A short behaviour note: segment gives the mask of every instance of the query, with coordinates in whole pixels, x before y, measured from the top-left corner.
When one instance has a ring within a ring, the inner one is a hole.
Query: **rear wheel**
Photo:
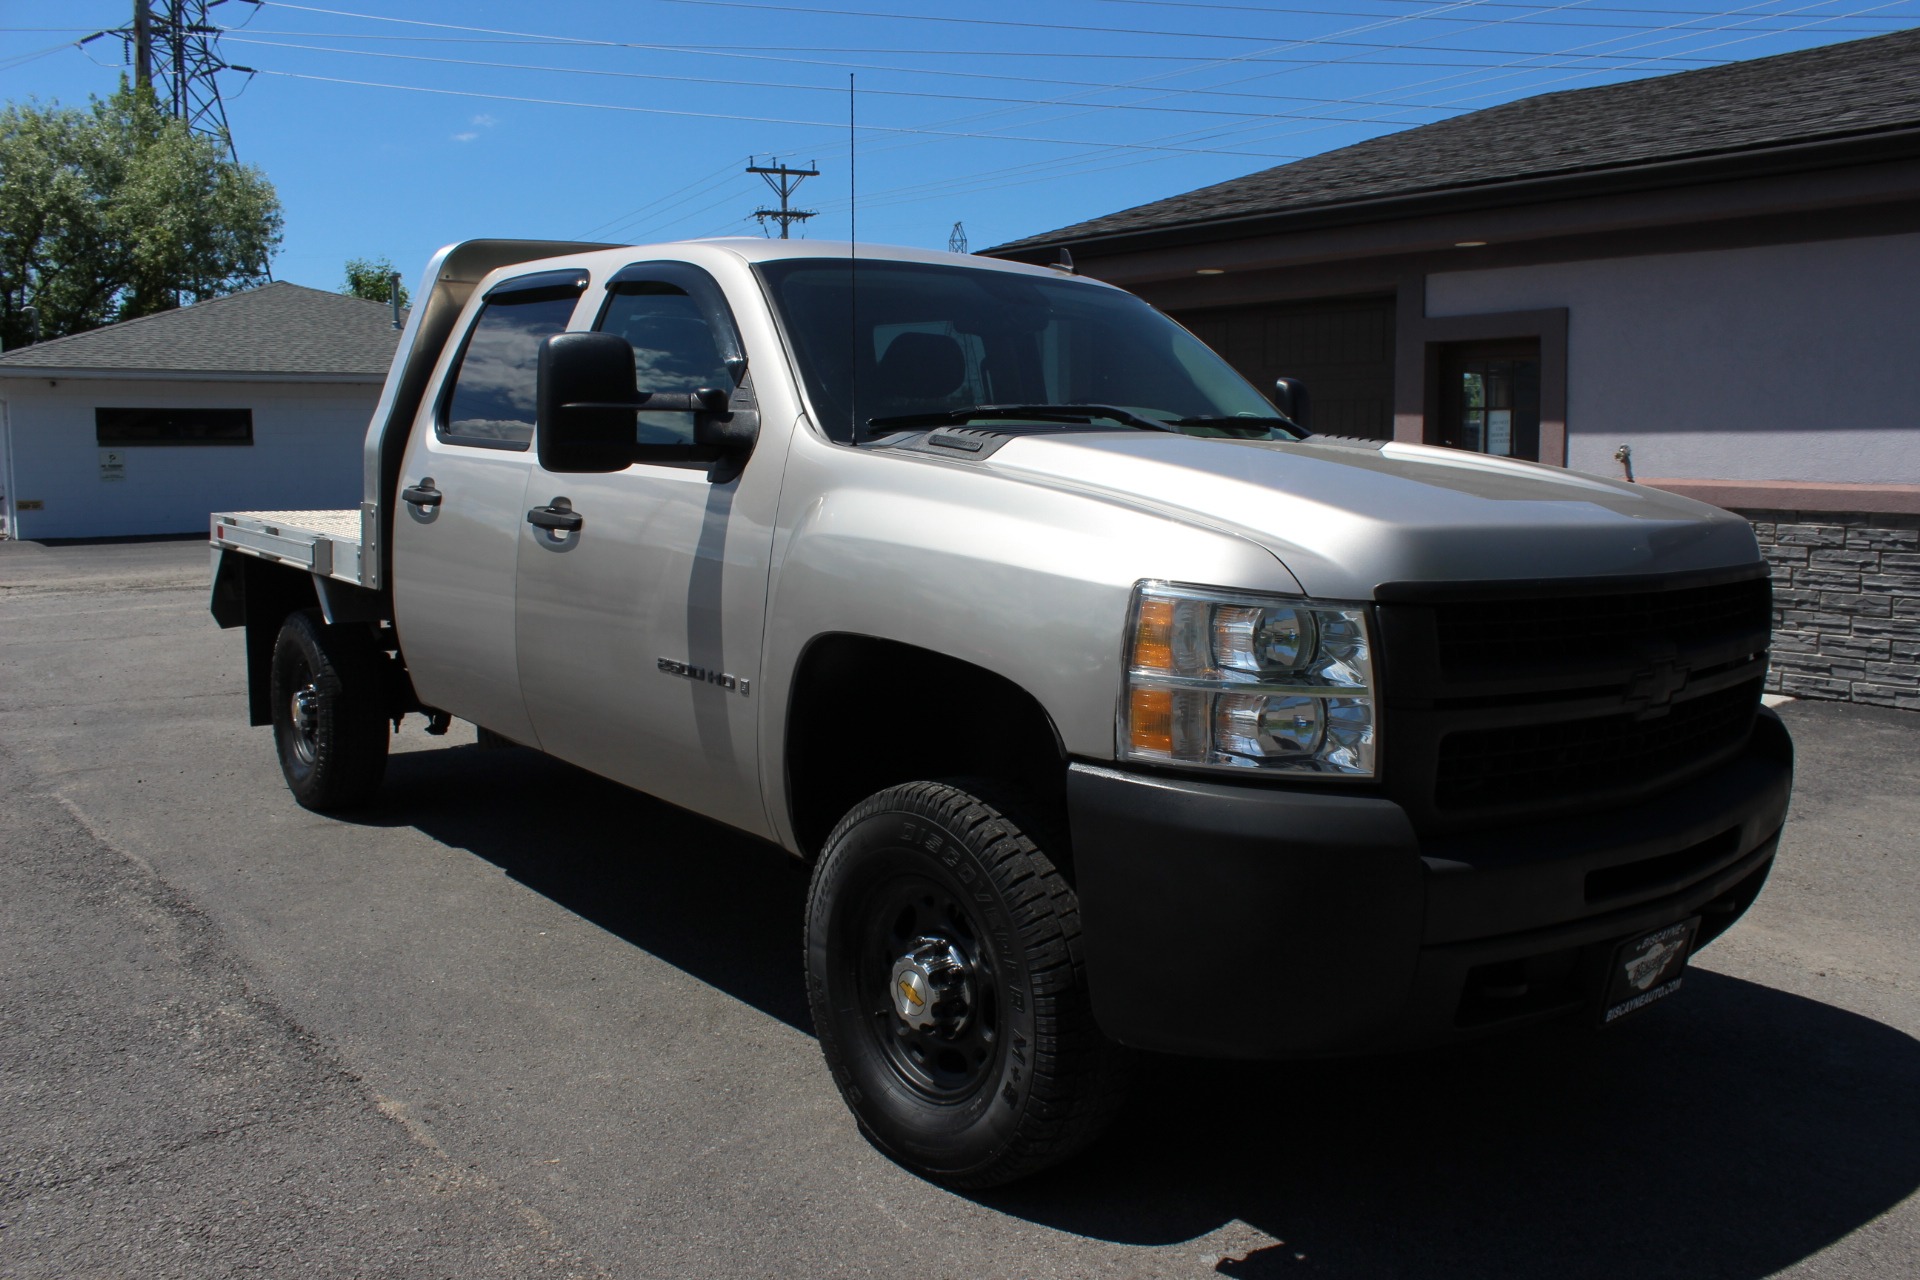
[[[366,802],[377,792],[384,774],[389,738],[382,666],[385,656],[364,627],[326,625],[316,610],[291,613],[283,623],[274,648],[270,683],[277,752],[290,790],[301,806],[320,811],[344,810]]]
[[[952,1186],[975,1188],[1009,1182],[1067,1157],[1097,1136],[1117,1107],[1122,1094],[1120,1050],[1101,1035],[1092,1018],[1081,959],[1077,899],[1052,861],[1027,833],[1013,804],[988,802],[980,785],[920,782],[887,789],[858,806],[834,831],[814,875],[806,926],[810,1001],[820,1044],[845,1100],[871,1141],[902,1163]]]

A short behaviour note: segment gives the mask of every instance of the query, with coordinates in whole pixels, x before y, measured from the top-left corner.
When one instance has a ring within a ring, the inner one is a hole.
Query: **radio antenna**
[[[849,361],[849,387],[850,443],[857,446],[859,437],[857,386],[858,355],[857,292],[857,187],[855,161],[857,138],[855,115],[855,75],[849,72]]]

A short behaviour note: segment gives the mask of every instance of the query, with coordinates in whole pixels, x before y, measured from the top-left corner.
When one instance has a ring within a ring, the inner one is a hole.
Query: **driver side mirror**
[[[1276,379],[1274,391],[1274,402],[1281,414],[1303,429],[1310,429],[1311,398],[1304,383],[1298,379],[1289,376]]]
[[[540,466],[556,473],[606,473],[623,470],[634,462],[700,461],[717,463],[713,478],[718,482],[737,474],[757,439],[757,413],[730,410],[731,389],[703,387],[689,393],[650,393],[637,390],[634,347],[618,334],[568,331],[543,340],[538,353],[535,444]],[[644,412],[693,413],[692,443],[637,443],[635,415]]]
[[[538,352],[535,445],[540,467],[557,473],[605,473],[623,470],[634,461],[637,394],[633,351],[629,343],[617,335],[594,333],[560,333],[543,340]]]

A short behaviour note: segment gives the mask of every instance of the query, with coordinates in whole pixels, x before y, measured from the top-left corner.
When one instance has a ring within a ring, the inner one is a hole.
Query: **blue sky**
[[[752,156],[820,167],[796,203],[819,211],[804,234],[843,239],[849,231],[848,75],[855,76],[859,238],[943,249],[957,220],[976,250],[1415,125],[1519,97],[1756,57],[1920,25],[1920,1],[1732,4],[1722,0],[1461,0],[1210,0],[988,0],[930,5],[894,0],[746,3],[741,0],[350,0],[304,4],[225,2],[211,8],[225,61],[256,70],[220,76],[237,151],[276,183],[287,219],[277,278],[338,289],[347,257],[388,256],[412,279],[440,244],[476,236],[576,237],[632,242],[760,231],[748,215],[772,196],[745,168]],[[119,40],[72,41],[128,22],[132,0],[0,0],[0,97],[78,104],[114,88],[124,56]]]

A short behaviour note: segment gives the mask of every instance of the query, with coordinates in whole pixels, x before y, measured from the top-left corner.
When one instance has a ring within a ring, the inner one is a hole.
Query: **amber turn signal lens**
[[[1171,690],[1157,689],[1136,689],[1131,692],[1129,724],[1131,746],[1136,751],[1170,756],[1173,746],[1172,716],[1173,712],[1173,694]]]
[[[1140,601],[1132,665],[1136,669],[1172,672],[1174,666],[1172,636],[1176,602],[1170,599],[1145,598]]]

